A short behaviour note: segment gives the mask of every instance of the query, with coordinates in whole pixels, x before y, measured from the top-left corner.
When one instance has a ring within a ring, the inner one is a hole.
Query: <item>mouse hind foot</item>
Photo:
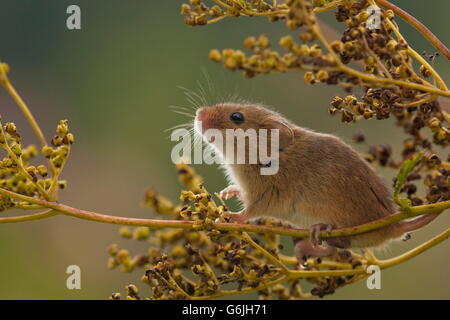
[[[294,252],[299,265],[305,264],[308,258],[311,257],[319,258],[332,256],[336,254],[338,249],[348,248],[351,242],[348,237],[333,237],[322,239],[320,234],[322,230],[330,233],[334,227],[332,225],[320,223],[321,224],[316,224],[311,227],[310,238],[298,238],[294,239],[294,246],[295,244]],[[325,243],[325,245],[321,244]]]
[[[321,258],[322,257],[328,257],[333,255],[337,252],[337,248],[332,246],[320,246],[316,245],[309,239],[296,239],[295,242],[294,253],[296,258],[299,265],[304,265],[309,257]]]

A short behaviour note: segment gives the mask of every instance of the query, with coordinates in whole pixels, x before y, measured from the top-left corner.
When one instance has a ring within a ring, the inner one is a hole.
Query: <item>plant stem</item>
[[[15,164],[20,172],[24,175],[24,177],[28,180],[35,186],[38,191],[46,200],[50,200],[50,198],[48,194],[44,188],[36,181],[33,178],[24,166],[22,159],[20,155],[18,156],[11,148],[9,144],[5,130],[3,129],[3,125],[0,120],[0,135],[2,135],[3,136],[5,140],[4,144],[0,144],[7,152],[10,158]]]
[[[33,115],[21,97],[17,92],[9,80],[7,73],[4,69],[4,65],[0,63],[0,81],[7,91],[11,96],[21,110],[32,127],[42,146],[47,146],[46,140],[44,135]]]
[[[255,288],[251,287],[244,288],[240,290],[237,289],[233,290],[224,290],[208,296],[204,296],[192,297],[189,299],[194,300],[206,300],[218,298],[220,297],[234,295],[248,293],[260,291],[284,282],[290,280],[290,276],[282,276],[282,277],[272,281],[267,282]]]
[[[269,252],[254,241],[248,234],[244,232],[239,236],[238,234],[238,238],[248,243],[252,246],[257,250],[271,262],[276,265],[280,267],[282,269],[283,273],[288,273],[290,272],[288,268],[281,261],[281,260],[276,257]]]
[[[22,216],[8,217],[0,218],[0,224],[13,223],[39,220],[51,217],[56,215],[59,213],[56,211],[51,209],[46,211],[34,214]]]
[[[382,268],[387,268],[394,265],[399,264],[410,259],[431,248],[450,237],[450,228],[428,241],[409,251],[397,257],[391,259],[381,260],[378,261],[378,265]]]
[[[450,60],[450,51],[431,31],[424,25],[418,20],[407,12],[386,0],[375,0],[377,4],[385,8],[390,9],[397,15],[404,20],[418,31],[438,50],[448,59]]]
[[[28,107],[24,101],[15,89],[11,82],[10,82],[7,74],[7,70],[5,70],[5,65],[0,62],[0,81],[10,95],[16,103],[19,108],[22,112],[34,131],[40,142],[42,147],[47,147],[48,145],[45,137],[41,129],[33,115]],[[48,159],[48,162],[53,179],[57,175],[57,171],[55,167],[50,159]],[[51,198],[51,200],[56,200],[56,198]],[[46,200],[49,196],[45,196]]]
[[[385,269],[397,265],[406,261],[435,246],[450,237],[450,229],[447,230],[436,236],[425,243],[400,256],[391,259],[381,260],[377,260],[372,257],[374,261],[363,267],[355,269],[331,270],[303,270],[301,271],[291,270],[286,274],[277,279],[265,283],[255,288],[249,287],[239,290],[230,290],[220,291],[215,294],[209,296],[191,297],[189,299],[196,300],[212,299],[225,296],[256,292],[287,281],[305,278],[327,277],[331,277],[355,275],[360,275],[354,282],[364,279],[367,274],[367,267],[370,265],[378,265],[381,269]]]
[[[335,62],[340,70],[346,73],[354,76],[362,80],[373,83],[391,84],[410,88],[439,95],[441,96],[450,97],[450,90],[442,90],[437,88],[406,81],[379,77],[371,75],[358,71],[343,64],[339,57],[335,53],[326,39],[323,35],[319,27],[316,24],[310,27],[314,33],[319,41],[325,46],[327,50],[333,57]]]
[[[431,74],[438,83],[441,89],[444,90],[448,91],[448,89],[445,83],[441,77],[428,62],[419,54],[413,49],[409,46],[408,47],[408,53],[413,57],[426,68],[428,69]],[[406,42],[397,27],[393,24],[391,20],[387,18],[386,21],[389,28],[394,32],[397,37],[397,38],[402,39]]]
[[[51,202],[23,195],[1,188],[0,189],[0,194],[18,200],[38,205],[55,210],[63,214],[81,219],[113,224],[135,226],[144,226],[152,228],[177,228],[190,229],[194,227],[194,222],[185,220],[163,220],[132,218],[112,216],[78,209],[62,204],[55,202]],[[401,211],[388,216],[362,225],[337,229],[330,231],[332,232],[323,231],[319,234],[324,238],[348,236],[355,235],[378,229],[405,219],[425,214],[438,213],[450,208],[450,200],[442,202],[408,208],[408,212]],[[248,224],[226,223],[213,223],[212,226],[217,230],[234,232],[238,231],[259,233],[270,232],[277,234],[302,238],[310,236],[310,230],[281,227]]]

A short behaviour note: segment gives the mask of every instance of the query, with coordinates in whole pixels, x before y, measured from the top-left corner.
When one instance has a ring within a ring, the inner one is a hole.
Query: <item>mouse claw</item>
[[[233,222],[242,224],[247,223],[247,217],[244,213],[240,212],[238,213],[226,212],[221,215],[220,219],[225,219],[227,223],[228,222],[233,223]]]
[[[226,200],[230,199],[231,198],[236,197],[239,199],[241,199],[241,194],[242,194],[241,190],[238,186],[234,185],[230,185],[232,186],[229,186],[220,192],[220,197]]]
[[[317,246],[322,244],[323,240],[320,234],[322,230],[328,232],[326,233],[331,233],[333,226],[329,224],[319,223],[320,224],[315,224],[311,226],[310,231],[311,229],[310,235],[310,239],[313,245]]]

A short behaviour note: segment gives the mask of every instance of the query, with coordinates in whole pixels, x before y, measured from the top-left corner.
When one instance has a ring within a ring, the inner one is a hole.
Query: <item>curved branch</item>
[[[194,221],[180,220],[162,220],[120,217],[102,214],[90,211],[86,211],[55,202],[51,202],[26,196],[0,188],[0,194],[4,195],[8,197],[38,205],[55,210],[63,214],[81,219],[113,224],[133,226],[145,226],[151,228],[175,228],[190,229],[196,227]],[[401,211],[380,219],[364,224],[357,226],[335,229],[330,232],[322,231],[320,235],[324,238],[348,236],[364,233],[384,227],[393,224],[402,220],[425,214],[438,213],[450,208],[450,200],[433,204],[412,207],[405,211]],[[229,223],[212,223],[211,226],[217,230],[226,231],[262,233],[269,232],[277,234],[295,237],[310,237],[310,230],[260,225]]]
[[[10,81],[8,76],[9,68],[7,64],[0,62],[0,82],[22,112],[35,133],[42,147],[47,147],[48,145],[45,137],[39,125],[34,116],[27,105],[24,101],[21,96],[16,90],[13,85]],[[52,175],[54,181],[56,176],[57,179],[57,170],[53,162],[48,159],[48,162]],[[41,193],[44,192],[44,195],[47,197],[45,190],[40,190],[43,189],[39,186],[37,186]],[[55,200],[55,198],[51,198],[51,200]]]
[[[0,82],[4,87],[16,103],[32,127],[42,146],[48,146],[44,135],[41,129],[33,115],[28,107],[24,101],[21,97],[17,92],[14,87],[9,80],[7,73],[7,67],[4,63],[0,63]]]
[[[426,242],[411,250],[397,257],[389,259],[384,260],[380,260],[376,263],[383,269],[391,266],[396,265],[411,259],[416,256],[425,251],[435,246],[450,237],[450,229],[445,230],[445,231]]]

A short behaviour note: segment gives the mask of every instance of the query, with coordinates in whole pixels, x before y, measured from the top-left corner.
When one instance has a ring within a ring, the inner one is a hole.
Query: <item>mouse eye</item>
[[[242,113],[238,112],[235,112],[230,115],[230,120],[236,124],[238,125],[244,122],[244,117]]]

